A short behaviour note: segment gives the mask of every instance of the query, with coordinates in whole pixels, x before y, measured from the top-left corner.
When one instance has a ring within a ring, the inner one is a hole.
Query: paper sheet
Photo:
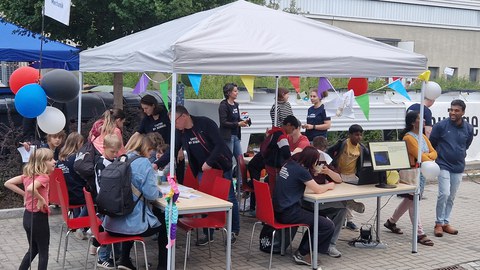
[[[17,149],[21,155],[22,159],[22,162],[25,163],[29,161],[30,155],[34,152],[35,146],[31,145],[33,146],[30,146],[30,151],[26,151],[25,147],[22,146],[17,148]]]

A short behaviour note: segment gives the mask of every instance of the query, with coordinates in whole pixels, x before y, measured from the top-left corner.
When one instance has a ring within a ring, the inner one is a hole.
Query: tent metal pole
[[[81,125],[82,107],[82,98],[83,80],[83,72],[79,72],[79,88],[78,103],[77,122],[77,131],[80,135],[81,133]]]
[[[278,103],[278,96],[279,80],[280,76],[276,76],[276,80],[275,97],[275,103],[274,118],[274,122],[273,126],[277,126],[278,112],[278,107],[277,109]]]

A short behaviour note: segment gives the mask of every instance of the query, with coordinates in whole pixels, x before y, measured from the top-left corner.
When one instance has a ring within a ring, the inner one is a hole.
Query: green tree
[[[68,40],[72,41],[83,49],[100,45],[122,37],[177,18],[182,17],[200,11],[209,9],[232,2],[231,0],[136,0],[110,1],[81,0],[72,0],[69,26],[64,25],[46,16],[44,28],[46,34],[50,39],[63,41]],[[42,18],[41,14],[44,0],[0,0],[1,20],[5,20],[19,25],[36,33],[41,33]]]

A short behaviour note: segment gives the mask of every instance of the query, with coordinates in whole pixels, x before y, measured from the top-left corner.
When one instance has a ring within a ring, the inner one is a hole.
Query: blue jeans
[[[238,202],[236,198],[233,185],[233,181],[232,181],[232,185],[230,185],[230,190],[229,192],[228,201],[232,202],[233,205],[232,210],[232,232],[238,234],[240,230],[240,222],[239,209]],[[224,172],[224,177],[227,179],[232,180],[232,171],[231,170],[227,172]],[[203,172],[199,172],[197,176],[200,182],[203,175]],[[212,229],[209,236],[213,237],[213,230]],[[205,229],[204,231],[205,235],[207,235],[207,231]]]
[[[233,157],[236,161],[238,157],[242,152],[241,147],[240,140],[237,135],[231,135],[231,139],[229,140],[225,140],[225,142],[230,150],[233,154]],[[237,181],[241,181],[240,176],[238,170],[238,165],[237,166],[237,172],[236,170]],[[238,164],[238,160],[237,163]]]
[[[449,220],[455,197],[459,186],[462,180],[462,173],[452,173],[446,170],[441,170],[438,179],[438,193],[436,209],[436,224],[444,225],[449,224]]]

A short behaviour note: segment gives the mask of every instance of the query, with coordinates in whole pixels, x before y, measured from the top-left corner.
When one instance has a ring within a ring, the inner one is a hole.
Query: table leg
[[[376,229],[376,239],[377,243],[380,243],[379,230],[380,232],[380,223],[381,217],[380,219],[381,205],[381,198],[379,195],[377,198],[377,212]]]
[[[412,253],[417,253],[417,249],[418,225],[418,212],[419,198],[418,187],[416,191],[414,194],[414,199],[413,197],[414,203],[414,212],[413,214],[414,218],[412,228]]]
[[[226,260],[226,269],[229,270],[231,269],[231,247],[232,221],[232,208],[230,208],[227,212],[227,241]]]
[[[319,212],[319,204],[320,203],[316,202],[314,204],[314,221],[313,240],[313,245],[312,264],[312,269],[317,269],[318,267],[318,232]]]

